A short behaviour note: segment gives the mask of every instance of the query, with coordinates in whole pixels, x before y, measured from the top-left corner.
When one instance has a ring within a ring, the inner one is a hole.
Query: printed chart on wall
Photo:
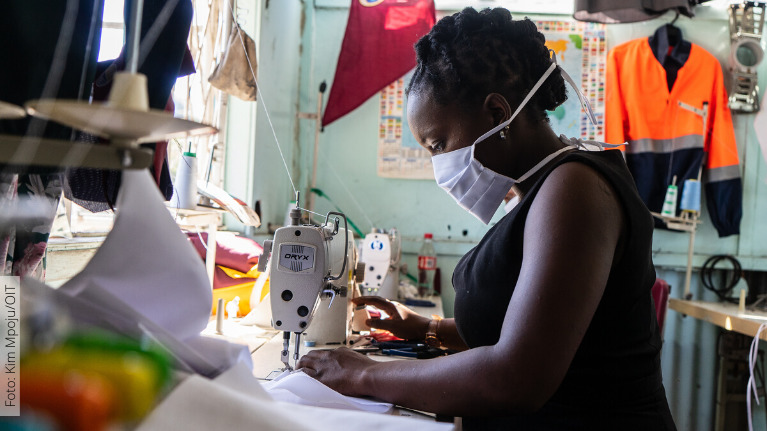
[[[606,54],[605,25],[572,21],[537,21],[536,25],[546,38],[546,45],[557,54],[558,63],[570,74],[589,100],[598,123],[593,125],[581,108],[577,95],[568,86],[568,100],[555,110],[548,113],[553,130],[558,134],[590,140],[602,141],[604,136],[604,98]],[[410,78],[409,74],[388,86],[380,92],[380,111],[378,137],[378,152],[377,169],[379,177],[410,179],[434,179],[430,154],[417,143],[407,125],[405,87]]]
[[[433,179],[433,173],[430,154],[417,143],[409,128],[405,109],[406,103],[404,92],[406,84],[410,79],[411,73],[406,76],[392,83],[380,92],[380,113],[378,137],[378,149],[377,172],[380,177],[411,179]]]
[[[604,99],[606,54],[605,25],[572,21],[537,21],[536,26],[545,35],[547,47],[556,53],[559,64],[568,72],[575,82],[581,84],[581,89],[590,102],[598,124],[593,125],[581,107],[578,97],[568,85],[568,100],[549,114],[550,123],[554,131],[558,134],[590,140],[602,141],[604,137]]]

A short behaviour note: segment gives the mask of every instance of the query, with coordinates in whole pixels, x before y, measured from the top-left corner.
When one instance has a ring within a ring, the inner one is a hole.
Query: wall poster
[[[549,114],[551,127],[558,134],[590,140],[602,141],[604,137],[604,120],[605,70],[607,50],[604,24],[569,21],[535,21],[536,25],[546,38],[546,45],[556,53],[559,64],[578,82],[580,77],[581,89],[591,103],[597,121],[596,125],[592,124],[582,109],[578,97],[568,85],[568,100]],[[434,179],[430,154],[417,143],[407,124],[405,88],[410,79],[411,73],[387,86],[380,92],[377,169],[379,177],[409,179]]]

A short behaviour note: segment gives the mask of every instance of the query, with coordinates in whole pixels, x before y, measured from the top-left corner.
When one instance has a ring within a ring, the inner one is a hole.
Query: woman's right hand
[[[371,318],[366,320],[366,325],[372,328],[390,331],[397,337],[410,340],[424,340],[430,320],[420,315],[398,302],[389,300],[385,298],[377,296],[363,296],[361,297],[353,298],[352,302],[357,305],[372,306],[386,313],[389,317],[385,319],[377,318]]]

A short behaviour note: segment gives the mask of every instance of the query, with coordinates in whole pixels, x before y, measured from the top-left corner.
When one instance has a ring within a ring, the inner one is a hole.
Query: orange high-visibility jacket
[[[695,44],[691,44],[689,56],[681,67],[669,92],[666,71],[654,54],[647,38],[640,38],[617,46],[608,53],[606,92],[606,142],[616,144],[627,142],[625,149],[626,161],[635,179],[640,195],[651,211],[661,212],[666,191],[675,176],[682,198],[684,180],[698,178],[699,169],[703,166],[703,179],[706,185],[706,199],[710,217],[720,236],[738,234],[742,210],[742,184],[735,137],[720,65],[714,56]],[[709,107],[705,126],[702,115],[693,111],[704,108],[704,102]]]

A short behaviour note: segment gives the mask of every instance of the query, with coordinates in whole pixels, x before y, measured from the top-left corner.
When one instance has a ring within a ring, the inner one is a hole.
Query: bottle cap
[[[183,152],[183,156],[196,157],[196,153],[190,152]]]
[[[433,237],[432,233],[425,233],[424,236],[425,239],[432,239]]]

